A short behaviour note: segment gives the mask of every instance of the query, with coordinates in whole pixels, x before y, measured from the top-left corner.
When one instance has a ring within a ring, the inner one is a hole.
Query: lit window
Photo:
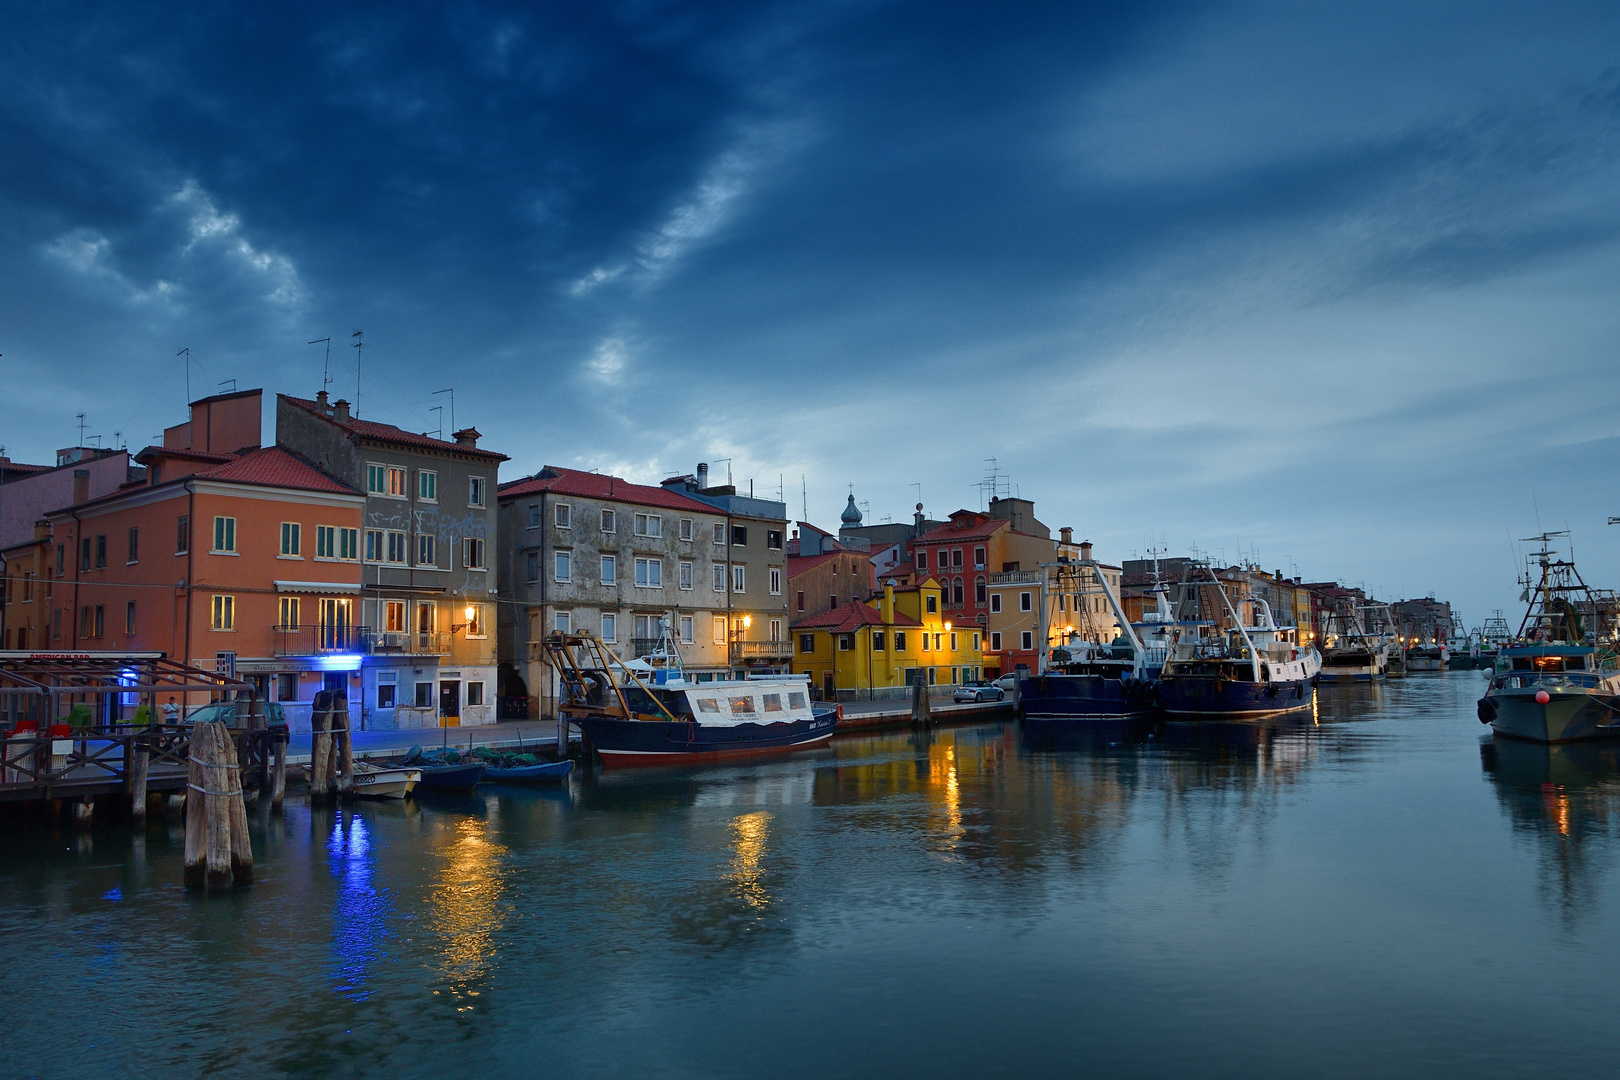
[[[227,631],[234,630],[234,596],[226,595],[214,595],[212,599],[212,607],[211,628],[216,631]]]
[[[467,604],[465,613],[467,618],[466,634],[470,638],[483,638],[487,636],[485,617],[485,605],[480,603]]]
[[[385,632],[394,633],[406,633],[406,605],[404,601],[385,601],[384,606],[384,626]]]
[[[387,483],[387,494],[392,497],[403,498],[408,497],[408,473],[405,468],[390,466],[388,470]]]

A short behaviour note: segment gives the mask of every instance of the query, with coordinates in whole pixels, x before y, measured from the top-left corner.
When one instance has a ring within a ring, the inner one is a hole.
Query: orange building
[[[51,604],[48,647],[54,649],[157,651],[199,666],[229,669],[255,683],[268,700],[284,702],[293,725],[306,727],[314,691],[327,687],[348,690],[358,715],[360,657],[354,615],[360,588],[359,550],[363,495],[284,447],[259,447],[260,391],[203,399],[192,406],[192,421],[167,430],[163,446],[145,448],[136,458],[147,467],[147,477],[110,495],[51,511]]]

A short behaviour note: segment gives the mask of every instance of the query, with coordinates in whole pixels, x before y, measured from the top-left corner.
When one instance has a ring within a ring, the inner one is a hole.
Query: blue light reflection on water
[[[333,914],[332,955],[332,980],[335,993],[354,1001],[365,1001],[371,994],[368,983],[382,957],[390,904],[387,894],[374,884],[375,866],[370,834],[364,815],[358,812],[339,812],[326,843],[329,871],[339,884]]]

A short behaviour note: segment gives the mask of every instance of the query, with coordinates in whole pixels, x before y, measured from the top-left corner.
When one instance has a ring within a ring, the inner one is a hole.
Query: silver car
[[[953,700],[958,703],[979,703],[1003,700],[1005,693],[1001,688],[982,680],[974,680],[958,685],[953,694]]]

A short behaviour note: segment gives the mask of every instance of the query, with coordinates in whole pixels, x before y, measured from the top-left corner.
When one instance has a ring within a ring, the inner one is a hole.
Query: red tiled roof
[[[789,580],[818,566],[844,552],[825,552],[819,555],[805,556],[788,555],[785,559],[785,566]]]
[[[361,493],[332,477],[295,453],[278,446],[273,446],[246,453],[214,468],[196,474],[196,478],[226,482],[279,487],[357,495]]]
[[[920,536],[913,543],[918,545],[923,544],[958,542],[988,537],[1001,527],[1011,525],[1007,519],[992,518],[965,528],[958,528],[951,524],[943,525]]]
[[[145,447],[133,457],[136,462],[145,464],[158,457],[181,458],[196,461],[222,463],[232,460],[233,454],[215,454],[183,448],[171,448],[153,445]]]
[[[450,441],[410,432],[392,425],[352,418],[345,422],[338,421],[335,416],[326,414],[316,401],[278,394],[279,399],[355,434],[361,438],[463,454],[501,461],[509,460],[508,456],[497,452],[463,445]]]
[[[694,512],[721,513],[717,508],[661,487],[634,484],[613,476],[552,466],[547,466],[534,476],[511,481],[498,487],[498,497],[503,499],[545,492],[549,493]]]
[[[863,602],[852,602],[834,608],[794,624],[791,629],[827,629],[834,633],[850,633],[862,626],[884,626],[881,610]],[[892,625],[902,627],[917,627],[923,624],[897,610]]]

